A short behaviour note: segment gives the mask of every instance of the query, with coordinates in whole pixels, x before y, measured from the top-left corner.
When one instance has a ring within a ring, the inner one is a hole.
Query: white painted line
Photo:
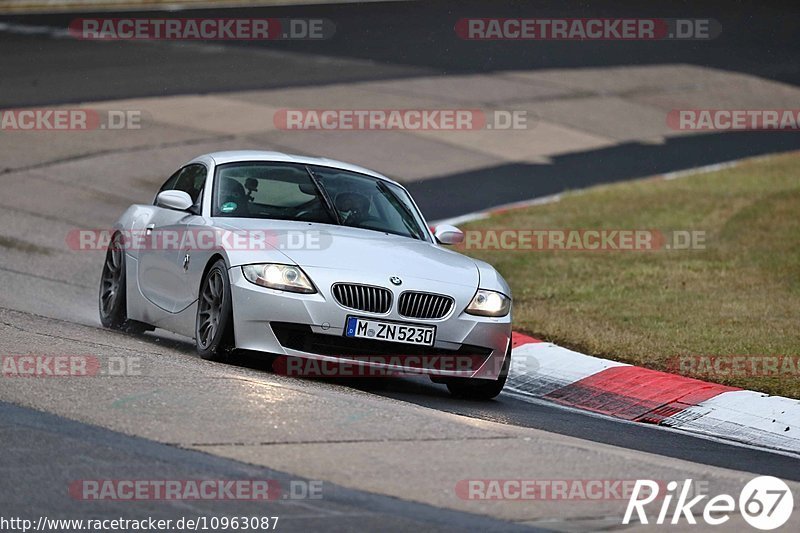
[[[677,171],[666,173],[660,176],[666,180],[671,180],[686,177],[695,174],[704,174],[738,166],[744,163],[754,162],[766,159],[774,156],[776,154],[768,154],[766,155],[756,156],[735,160],[713,164]]]
[[[430,225],[448,224],[452,225],[456,225],[487,218],[497,211],[517,209],[534,206],[558,202],[562,196],[561,194],[557,194],[501,205],[487,210],[441,220],[430,222]]]

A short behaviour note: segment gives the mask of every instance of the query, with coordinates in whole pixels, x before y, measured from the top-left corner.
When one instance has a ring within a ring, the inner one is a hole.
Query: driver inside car
[[[362,194],[354,192],[343,192],[336,195],[334,202],[336,208],[344,224],[351,225],[357,225],[370,218],[369,209],[370,211],[370,199],[366,196]]]

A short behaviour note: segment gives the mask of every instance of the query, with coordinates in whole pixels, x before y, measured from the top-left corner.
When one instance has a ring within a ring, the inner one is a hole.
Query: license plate
[[[433,346],[435,338],[436,326],[417,325],[380,321],[349,316],[346,323],[345,336],[350,337],[361,338],[428,346]]]

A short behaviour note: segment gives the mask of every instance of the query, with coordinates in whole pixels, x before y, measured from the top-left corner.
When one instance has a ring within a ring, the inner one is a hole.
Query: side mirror
[[[189,194],[183,191],[175,190],[167,190],[158,194],[156,200],[156,206],[183,211],[188,211],[193,207],[193,202]]]
[[[452,245],[462,243],[465,237],[462,231],[451,225],[444,224],[434,227],[434,236],[439,243],[447,245]]]

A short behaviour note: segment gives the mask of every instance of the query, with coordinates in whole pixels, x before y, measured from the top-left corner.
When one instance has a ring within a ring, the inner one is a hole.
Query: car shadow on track
[[[412,373],[385,376],[373,375],[356,377],[326,376],[308,376],[286,375],[286,364],[273,363],[280,360],[281,356],[269,355],[258,352],[238,351],[230,356],[225,363],[233,365],[283,376],[290,379],[335,385],[367,393],[465,415],[477,408],[489,419],[504,419],[503,412],[505,408],[504,402],[496,400],[477,400],[465,398],[457,398],[451,395],[445,385],[432,382],[427,375]],[[353,371],[353,367],[345,362],[341,367],[345,373]],[[330,369],[330,365],[325,366]]]
[[[427,375],[407,374],[402,376],[326,377],[310,376],[291,376],[274,367],[273,363],[282,356],[254,351],[236,350],[217,363],[285,377],[289,379],[336,385],[368,393],[455,412],[463,411],[465,415],[470,409],[459,409],[459,406],[475,408],[480,407],[481,411],[489,413],[489,417],[497,416],[501,418],[505,403],[497,400],[484,401],[453,397],[448,391],[445,385],[433,383]],[[159,329],[154,332],[149,332],[141,334],[123,333],[145,343],[182,352],[187,355],[199,358],[192,340]]]
[[[434,398],[450,398],[454,402],[474,403],[469,400],[453,399],[443,385],[432,383],[427,376],[420,375],[381,377],[331,377],[289,376],[273,368],[273,364],[279,356],[255,351],[237,350],[218,363],[277,375],[298,380],[329,383],[370,393],[387,396],[398,394]],[[159,329],[154,332],[139,334],[129,333],[125,334],[148,344],[179,351],[198,358],[193,341],[187,338],[172,334]]]
[[[285,372],[279,369],[280,365],[273,365],[279,356],[263,354],[259,352],[239,351],[230,355],[225,362],[237,366],[284,376],[291,379],[332,384],[374,394],[385,396],[400,394],[411,397],[416,396],[451,399],[455,402],[471,402],[467,400],[459,400],[452,398],[444,385],[432,383],[428,377],[423,375],[351,377],[287,376]]]

